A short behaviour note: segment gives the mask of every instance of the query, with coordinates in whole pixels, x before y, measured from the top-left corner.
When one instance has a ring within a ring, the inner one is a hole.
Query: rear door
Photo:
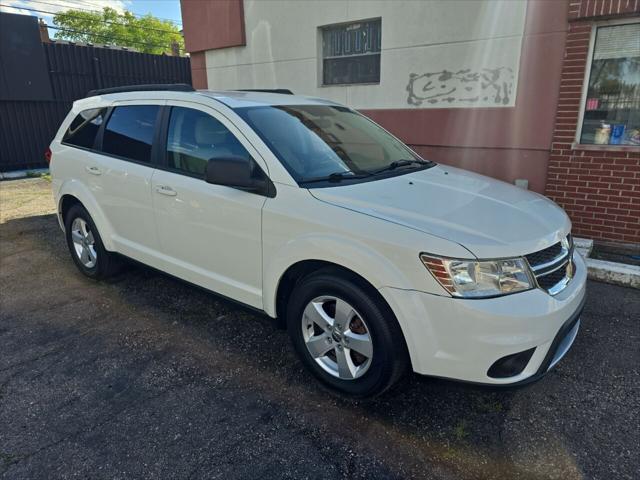
[[[155,172],[152,183],[154,211],[161,248],[165,255],[163,270],[229,297],[258,308],[262,308],[262,275],[261,212],[267,197],[229,187],[209,184],[204,181],[205,166],[210,158],[233,155],[252,157],[266,173],[266,166],[255,150],[230,121],[214,109],[194,103],[172,101],[166,108],[162,138],[159,144],[164,144],[162,163]]]
[[[99,178],[100,187],[94,191],[97,199],[113,229],[113,241],[118,251],[137,260],[154,265],[159,246],[155,226],[151,196],[151,181],[154,170],[152,160],[156,154],[154,141],[157,136],[157,128],[164,101],[128,101],[115,103],[110,111],[98,142],[101,158],[89,167],[95,170],[89,174]]]

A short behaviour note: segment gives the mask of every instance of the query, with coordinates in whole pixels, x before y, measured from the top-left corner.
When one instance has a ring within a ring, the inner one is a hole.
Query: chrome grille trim
[[[542,264],[536,265],[531,267],[533,271],[536,276],[550,273],[560,267],[558,264],[565,262],[569,254],[569,249],[563,246],[560,254],[552,260],[548,262]],[[537,272],[545,271],[542,274]],[[550,270],[545,272],[548,267]]]
[[[534,275],[538,288],[546,291],[551,295],[555,295],[561,292],[569,283],[573,277],[575,268],[572,260],[573,256],[574,247],[571,235],[569,235],[560,242],[561,246],[559,254],[551,260],[540,264],[531,265],[530,258],[535,258],[537,253],[525,256]],[[545,278],[557,272],[564,268],[566,274],[552,285],[545,285]]]

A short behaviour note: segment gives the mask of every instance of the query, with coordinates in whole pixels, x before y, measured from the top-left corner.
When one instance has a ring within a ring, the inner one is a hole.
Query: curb
[[[0,172],[0,180],[8,180],[26,178],[38,177],[49,172],[49,168],[43,168],[39,169],[22,170],[5,172]]]
[[[590,279],[622,286],[640,289],[640,266],[630,265],[594,259],[585,258],[588,269],[588,276]]]
[[[593,247],[593,240],[579,238],[575,238],[574,242],[576,249],[583,257],[587,266],[589,279],[616,285],[640,289],[640,266],[632,265],[589,258]]]

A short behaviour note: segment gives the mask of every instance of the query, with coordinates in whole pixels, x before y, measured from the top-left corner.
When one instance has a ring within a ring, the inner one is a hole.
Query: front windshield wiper
[[[306,183],[329,182],[333,182],[337,183],[345,179],[358,179],[365,178],[373,174],[368,172],[357,173],[351,170],[347,170],[345,171],[335,172],[325,176],[307,179],[302,179],[299,183],[308,184]]]
[[[388,165],[382,168],[370,172],[371,175],[376,175],[385,172],[392,171],[398,168],[413,165],[418,165],[427,167],[429,166],[433,166],[434,162],[424,160],[420,159],[400,159],[392,162]]]

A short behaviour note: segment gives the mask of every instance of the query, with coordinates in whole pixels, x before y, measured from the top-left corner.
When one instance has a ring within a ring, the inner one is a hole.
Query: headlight
[[[467,298],[479,298],[503,295],[528,290],[534,288],[535,283],[526,260],[522,258],[503,259],[487,261],[479,261],[460,259],[453,259],[438,257],[426,254],[421,254],[420,259],[440,284],[453,296]]]

